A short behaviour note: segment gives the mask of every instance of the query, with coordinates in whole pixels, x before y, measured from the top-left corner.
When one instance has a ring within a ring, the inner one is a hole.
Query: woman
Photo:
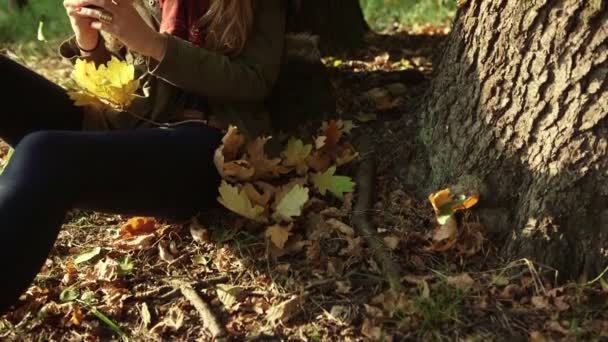
[[[211,157],[221,140],[221,129],[231,123],[251,137],[258,135],[271,126],[263,102],[270,92],[279,72],[283,48],[286,4],[283,0],[120,0],[64,0],[75,35],[60,47],[61,56],[71,59],[82,58],[104,64],[113,54],[135,65],[142,84],[136,99],[127,112],[99,112],[74,106],[63,89],[0,55],[0,74],[11,83],[2,94],[4,104],[0,118],[0,137],[16,149],[11,161],[0,178],[0,268],[3,272],[0,288],[0,313],[5,312],[32,281],[46,259],[68,209],[75,207],[123,214],[186,218],[215,203],[219,178]]]

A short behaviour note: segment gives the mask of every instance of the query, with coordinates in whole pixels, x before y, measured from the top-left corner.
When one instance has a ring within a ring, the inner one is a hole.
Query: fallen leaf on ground
[[[177,259],[176,258],[171,252],[169,249],[168,243],[164,241],[162,241],[158,244],[159,254],[160,258],[164,261],[169,263],[173,262]]]
[[[264,150],[265,145],[270,138],[268,137],[258,137],[247,146],[247,154],[248,160],[254,170],[254,179],[263,179],[274,178],[289,171],[280,165],[282,160],[279,158],[269,159]]]
[[[296,184],[283,196],[278,200],[275,211],[272,218],[277,221],[290,222],[292,221],[294,217],[300,216],[303,208],[309,198],[309,189],[298,184]]]
[[[121,235],[130,236],[144,235],[156,231],[157,227],[157,223],[155,219],[150,217],[133,217],[126,222],[121,228]]]
[[[438,227],[434,230],[432,239],[432,243],[428,250],[439,252],[444,252],[453,248],[458,240],[458,232],[456,220],[450,216],[443,226]]]
[[[262,215],[264,208],[260,206],[252,204],[252,203],[245,191],[240,190],[235,186],[230,185],[225,181],[222,182],[219,188],[220,197],[218,199],[219,202],[228,209],[242,216],[258,222],[262,222],[266,220]]]
[[[162,321],[155,325],[150,331],[150,333],[160,335],[169,330],[175,332],[179,330],[183,325],[185,316],[182,310],[176,306],[172,306],[169,310],[165,316]]]
[[[251,200],[253,203],[263,207],[267,206],[270,201],[277,190],[273,185],[263,182],[256,182],[254,187],[254,185],[250,183],[243,184],[243,190]],[[263,192],[257,191],[259,187]]]
[[[112,282],[117,279],[118,273],[119,263],[110,257],[106,257],[105,259],[101,260],[95,264],[92,275],[91,275],[93,280],[100,281]]]
[[[354,229],[350,226],[334,218],[331,218],[325,221],[331,227],[337,230],[343,234],[350,237],[354,237],[355,233]]]
[[[312,181],[321,195],[325,195],[328,190],[330,192],[340,199],[343,199],[345,193],[353,192],[355,188],[355,184],[350,177],[344,176],[334,175],[336,171],[336,166],[333,166],[323,173],[318,173],[312,174]]]
[[[156,237],[154,233],[149,234],[136,236],[133,237],[121,238],[112,243],[118,248],[127,251],[144,249],[152,245]]]
[[[266,229],[265,234],[266,238],[270,239],[275,246],[280,249],[284,249],[286,243],[290,235],[292,234],[291,231],[293,227],[293,223],[286,225],[275,225],[271,226]]]
[[[373,321],[368,318],[365,318],[362,325],[361,330],[361,334],[366,337],[372,340],[373,341],[380,341],[382,337],[382,328],[372,323],[372,322]]]
[[[324,123],[321,129],[323,132],[323,138],[322,143],[318,142],[316,144],[316,149],[325,148],[331,148],[335,147],[341,138],[343,133],[339,128],[336,120],[332,120]]]
[[[234,286],[227,284],[217,284],[216,287],[216,293],[219,299],[225,307],[226,309],[231,310],[234,306],[240,299],[241,296],[245,290],[245,288],[238,286]]]
[[[208,231],[200,222],[195,216],[194,218],[192,218],[190,223],[189,228],[191,235],[194,241],[200,244],[203,244],[209,242],[209,235]]]
[[[307,163],[312,151],[313,146],[310,144],[305,145],[302,140],[293,138],[289,139],[286,149],[283,152],[284,157],[283,164],[288,167],[296,167],[296,173],[301,176],[306,174],[308,170],[308,165]]]
[[[398,248],[400,241],[400,240],[397,236],[391,235],[387,236],[386,235],[383,239],[384,243],[390,250],[394,250]]]
[[[93,259],[98,256],[101,252],[101,248],[100,247],[96,247],[91,250],[81,254],[76,257],[73,262],[76,265],[87,262]]]
[[[377,115],[376,113],[366,112],[359,112],[354,118],[363,123],[364,123],[377,120]]]
[[[447,283],[450,285],[462,290],[467,290],[473,287],[473,286],[475,282],[473,278],[467,273],[463,273],[455,276],[448,276],[447,279]]]
[[[277,324],[278,322],[285,323],[296,313],[300,310],[302,302],[302,298],[297,295],[293,295],[291,298],[278,304],[271,307],[268,311],[266,317],[267,322],[273,325]]]
[[[338,150],[336,158],[336,162],[337,166],[341,166],[350,163],[355,160],[359,157],[359,153],[355,151],[353,146],[349,144],[343,144],[345,145],[339,147]]]

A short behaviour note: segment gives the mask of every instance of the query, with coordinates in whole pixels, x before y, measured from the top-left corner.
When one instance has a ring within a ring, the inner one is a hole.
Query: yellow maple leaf
[[[314,147],[310,144],[305,145],[300,139],[291,138],[289,140],[285,150],[284,150],[283,154],[285,158],[283,162],[284,165],[290,167],[295,167],[298,175],[305,175],[308,170],[307,162],[313,148]]]
[[[219,188],[220,197],[218,199],[219,202],[228,209],[242,216],[258,222],[263,222],[267,219],[263,216],[264,208],[258,205],[254,205],[247,195],[247,193],[242,190],[240,192],[238,187],[232,186],[223,180]]]
[[[265,237],[269,239],[276,247],[280,249],[284,249],[286,243],[290,235],[292,234],[291,231],[293,227],[293,223],[289,223],[288,225],[281,225],[279,224],[268,227],[265,232]]]
[[[277,204],[272,218],[276,221],[292,222],[294,216],[295,217],[300,216],[303,208],[309,198],[309,189],[299,184],[295,184],[280,198],[277,199]]]
[[[75,105],[91,105],[98,109],[100,105],[90,98],[96,98],[107,107],[113,108],[119,110],[124,110],[129,107],[135,97],[135,93],[139,87],[139,80],[135,79],[135,71],[134,66],[119,60],[115,57],[111,57],[113,58],[105,65],[96,66],[94,62],[90,62],[80,59],[76,61],[72,75],[72,77],[79,89],[70,92],[70,96],[77,99]]]

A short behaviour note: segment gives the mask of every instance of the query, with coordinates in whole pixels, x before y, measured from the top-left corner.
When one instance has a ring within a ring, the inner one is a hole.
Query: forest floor
[[[554,271],[528,260],[500,260],[497,252],[500,247],[476,219],[474,209],[458,213],[456,224],[450,229],[439,227],[432,205],[414,184],[404,184],[401,172],[416,150],[417,121],[414,116],[416,103],[423,95],[432,73],[433,55],[439,52],[446,30],[441,27],[368,37],[366,47],[351,55],[325,59],[337,92],[338,110],[335,119],[352,120],[357,126],[348,137],[356,144],[361,136],[373,137],[377,162],[375,204],[369,214],[376,233],[400,269],[400,291],[391,290],[382,266],[374,258],[376,254],[353,226],[351,215],[356,194],[339,199],[316,198],[309,203],[282,250],[265,239],[263,230],[221,209],[206,212],[190,222],[140,221],[145,233],[126,240],[118,238],[130,217],[74,210],[70,213],[49,258],[34,283],[11,312],[0,318],[0,341],[64,341],[149,340],[177,341],[208,340],[220,330],[226,340],[273,341],[495,341],[608,340],[608,283],[601,277],[584,282],[556,285]],[[55,81],[70,74],[70,66],[57,58],[31,58],[22,61]],[[351,177],[357,170],[358,162],[345,169]],[[310,136],[301,138],[311,142],[314,128]]]

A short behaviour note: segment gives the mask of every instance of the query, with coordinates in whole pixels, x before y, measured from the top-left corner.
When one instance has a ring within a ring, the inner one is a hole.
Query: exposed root
[[[400,279],[400,269],[396,262],[391,258],[390,253],[380,237],[376,233],[373,228],[368,219],[368,214],[372,207],[374,192],[376,165],[375,153],[373,149],[373,145],[369,136],[362,136],[359,141],[359,145],[358,149],[365,158],[361,161],[356,177],[357,185],[357,198],[353,213],[352,221],[355,228],[364,239],[369,246],[377,263],[382,266],[384,275],[389,283],[391,289],[395,291],[401,291],[402,287]]]

